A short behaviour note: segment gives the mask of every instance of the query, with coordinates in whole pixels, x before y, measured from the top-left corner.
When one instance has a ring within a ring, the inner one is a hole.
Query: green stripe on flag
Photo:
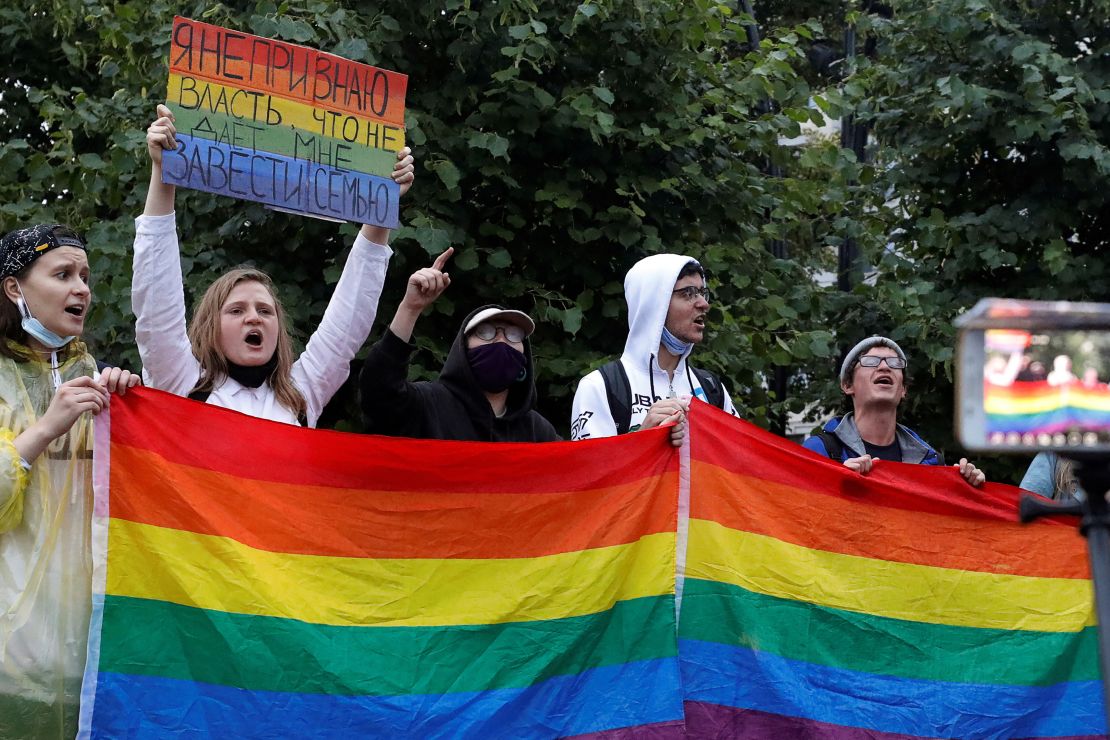
[[[590,615],[553,620],[442,627],[341,627],[308,623],[297,620],[217,612],[158,601],[108,595],[105,600],[99,670],[134,675],[154,675],[257,690],[348,695],[438,694],[528,686],[557,675],[572,675],[594,667],[675,656],[674,598],[669,595],[618,602],[610,610]]]
[[[898,620],[754,593],[732,585],[698,579],[686,579],[680,621],[680,638],[747,647],[800,661],[866,673],[948,682],[1040,686],[1063,682],[1098,680],[1099,674],[1097,659],[1097,627],[1088,627],[1077,633],[990,629]]]

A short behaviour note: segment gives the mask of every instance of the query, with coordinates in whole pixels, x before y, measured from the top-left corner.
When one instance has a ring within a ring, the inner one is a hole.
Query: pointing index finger
[[[432,267],[437,270],[442,271],[448,260],[452,255],[454,251],[454,247],[448,247],[445,251],[438,256],[434,262]]]

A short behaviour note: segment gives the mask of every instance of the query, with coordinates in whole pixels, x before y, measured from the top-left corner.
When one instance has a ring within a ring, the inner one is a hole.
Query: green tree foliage
[[[745,21],[730,4],[703,0],[620,0],[580,3],[396,2],[196,3],[34,0],[0,10],[3,86],[0,156],[0,229],[53,218],[84,230],[92,242],[98,306],[89,323],[97,355],[136,366],[129,302],[131,219],[140,212],[148,173],[142,133],[165,94],[169,32],[174,12],[265,36],[301,43],[409,74],[407,136],[418,157],[418,182],[404,208],[378,324],[387,324],[409,274],[450,244],[456,247],[450,291],[417,326],[420,374],[435,373],[464,313],[480,303],[499,302],[527,310],[541,322],[535,339],[543,411],[565,431],[573,389],[580,375],[622,349],[626,328],[621,279],[629,266],[645,254],[675,250],[701,258],[721,299],[710,314],[715,329],[698,361],[725,375],[744,413],[763,423],[776,408],[763,379],[771,365],[803,362],[830,354],[833,336],[823,321],[823,303],[807,269],[834,238],[846,191],[836,183],[850,163],[830,148],[827,165],[775,179],[764,172],[772,158],[791,166],[777,140],[798,134],[800,122],[822,119],[809,104],[813,92],[803,77],[805,44],[820,28],[799,18],[768,33],[757,49],[748,48]],[[187,290],[194,298],[215,275],[237,263],[252,262],[276,276],[294,328],[307,332],[319,319],[355,230],[202,193],[180,191],[177,204]],[[765,246],[781,236],[798,244],[790,261],[774,260]],[[332,414],[358,427],[349,403]]]
[[[875,243],[870,256],[879,269],[875,286],[863,286],[844,302],[842,322],[860,331],[887,331],[911,353],[917,370],[906,411],[929,440],[952,449],[954,316],[984,296],[1109,301],[1110,191],[1106,186],[1110,170],[1110,4],[1104,0],[999,2],[989,0],[907,0],[894,3],[893,21],[863,18],[863,33],[876,33],[881,41],[877,59],[854,75],[860,105],[875,126],[877,164],[868,217],[887,223],[886,229],[864,227],[870,235],[890,234],[889,243]]]
[[[765,389],[773,365],[799,368],[787,407],[822,414],[839,403],[835,356],[863,335],[882,331],[901,341],[915,362],[906,418],[952,457],[953,316],[985,295],[1106,300],[1110,90],[1107,0],[896,0],[891,19],[818,3],[754,2],[763,42],[753,47],[737,4],[698,0],[618,0],[576,3],[380,2],[242,2],[229,4],[28,0],[0,9],[0,172],[0,229],[50,219],[72,224],[91,237],[98,304],[89,326],[98,355],[136,366],[129,301],[132,218],[141,211],[148,173],[142,132],[165,93],[169,31],[174,13],[319,48],[409,74],[407,136],[418,157],[418,183],[404,206],[378,324],[385,325],[402,293],[405,277],[447,246],[455,246],[452,289],[417,326],[417,375],[434,376],[464,313],[480,303],[499,302],[529,311],[541,323],[535,339],[543,411],[565,430],[576,379],[621,350],[626,330],[621,277],[634,260],[657,251],[687,252],[707,264],[716,293],[709,338],[697,361],[725,376],[743,414],[763,425],[785,407]],[[229,266],[250,261],[275,275],[301,342],[322,313],[355,228],[287,215],[226,198],[181,191],[178,206],[189,297]],[[868,164],[830,142],[786,148],[779,141],[852,110],[874,127]],[[873,277],[845,294],[812,281],[847,235],[857,239]],[[876,53],[819,73],[805,59],[814,42],[838,45],[846,22],[856,23],[862,51],[873,38]],[[330,422],[358,429],[350,393],[331,409]],[[789,260],[774,259],[767,247],[778,238],[789,246]]]

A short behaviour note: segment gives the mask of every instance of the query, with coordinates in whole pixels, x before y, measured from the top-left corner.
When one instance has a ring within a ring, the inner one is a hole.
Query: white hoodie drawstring
[[[59,389],[62,383],[57,357],[57,350],[51,350],[51,374],[55,392]]]

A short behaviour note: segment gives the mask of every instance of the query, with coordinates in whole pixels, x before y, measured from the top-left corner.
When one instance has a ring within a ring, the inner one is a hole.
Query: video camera
[[[1110,304],[992,299],[983,299],[954,323],[959,331],[956,432],[965,449],[984,452],[1033,452],[1048,450],[1069,455],[1110,454],[1110,320]]]
[[[1071,514],[1080,516],[1079,531],[1087,538],[1099,631],[1099,647],[1104,703],[1110,723],[1110,502],[1107,498],[1110,487],[1110,388],[1105,381],[1110,375],[1110,304],[984,299],[954,323],[960,331],[959,343],[956,418],[957,435],[967,449],[988,452],[1019,452],[1052,451],[1075,462],[1074,473],[1085,494],[1079,502],[1048,501],[1032,494],[1023,494],[1018,508],[1023,523],[1044,516]]]

